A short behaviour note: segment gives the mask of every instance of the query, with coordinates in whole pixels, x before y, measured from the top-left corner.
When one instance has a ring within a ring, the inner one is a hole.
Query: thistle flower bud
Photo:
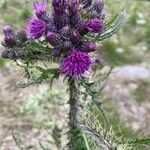
[[[71,35],[71,42],[76,45],[80,45],[82,43],[81,38],[81,36],[78,31],[73,31]]]
[[[68,7],[70,15],[77,15],[79,11],[79,5],[78,0],[69,0],[69,6]]]
[[[4,42],[2,42],[2,45],[6,47],[12,47],[16,45],[16,39],[15,38],[10,36],[6,36],[4,39]]]
[[[70,25],[73,26],[74,26],[78,25],[80,21],[80,17],[77,15],[72,15],[74,16],[70,16],[69,21],[70,21]]]
[[[19,50],[21,51],[16,51],[16,57],[19,59],[25,59],[28,55],[27,51],[25,51]]]
[[[2,58],[7,59],[16,59],[16,57],[17,59],[16,54],[14,50],[4,50],[3,52],[2,50],[1,56]]]
[[[102,10],[102,12],[100,14],[99,18],[103,20],[105,19],[106,12],[104,11],[106,10]]]
[[[104,27],[104,21],[99,19],[92,19],[88,21],[87,24],[87,28],[89,31],[90,32],[97,33],[101,33],[103,31]]]
[[[102,11],[104,7],[104,3],[103,0],[95,0],[94,4],[93,5],[93,10],[94,10],[98,11],[96,12],[100,14]]]
[[[54,9],[54,12],[58,15],[63,15],[61,14],[65,13],[67,5],[67,4],[66,0],[52,0],[52,4]]]
[[[61,54],[61,49],[58,47],[54,47],[52,51],[52,56],[55,57],[59,57]]]
[[[57,46],[61,44],[62,42],[61,36],[59,34],[52,32],[48,32],[46,35],[46,40],[53,46]]]
[[[3,30],[5,36],[9,36],[10,37],[11,36],[12,38],[15,34],[13,28],[10,26],[5,26]]]
[[[84,42],[82,46],[82,50],[86,52],[91,52],[96,51],[97,47],[95,42]]]
[[[45,15],[46,14],[47,4],[46,0],[44,0],[41,2],[40,3],[36,1],[34,4],[34,10],[36,15],[38,19],[43,19],[43,15]]]
[[[37,19],[30,19],[29,22],[27,29],[27,32],[28,36],[29,36],[33,39],[37,39],[41,37],[46,31],[47,27],[47,24],[41,20]]]
[[[54,14],[53,16],[54,20],[54,24],[59,31],[62,27],[63,27],[69,24],[69,18],[67,14],[65,13],[62,15]]]
[[[82,4],[82,8],[85,9],[91,6],[92,4],[92,0],[84,0]]]
[[[50,18],[49,16],[49,21],[47,23],[47,31],[57,32],[58,30],[57,31],[55,24],[54,26],[54,21],[51,16],[51,18]]]
[[[18,31],[16,35],[17,39],[20,44],[24,43],[28,40],[27,35],[25,30],[21,30],[19,31]]]
[[[86,24],[87,23],[83,21],[79,23],[77,29],[77,30],[81,36],[82,36],[86,35],[89,31],[87,28]]]
[[[65,37],[65,39],[69,37],[69,32],[70,34],[69,27],[67,26],[65,26],[59,30],[59,32],[64,39]]]
[[[3,30],[5,37],[4,36],[4,41],[2,43],[3,46],[6,47],[12,47],[16,45],[16,36],[14,31],[11,26],[5,26]]]

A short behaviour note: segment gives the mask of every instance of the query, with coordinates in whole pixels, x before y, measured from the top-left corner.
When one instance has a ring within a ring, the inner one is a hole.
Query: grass
[[[57,125],[55,124],[59,124],[59,119],[57,120],[53,118],[54,114],[58,114],[57,113],[59,110],[59,106],[61,106],[64,102],[65,93],[62,89],[62,91],[58,91],[57,89],[53,90],[48,89],[44,89],[35,96],[32,96],[28,98],[28,99],[23,105],[20,109],[19,113],[21,117],[29,118],[33,116],[34,116],[33,123],[38,128],[52,128],[50,127]]]
[[[4,67],[6,62],[7,61],[1,58],[0,59],[0,69]]]

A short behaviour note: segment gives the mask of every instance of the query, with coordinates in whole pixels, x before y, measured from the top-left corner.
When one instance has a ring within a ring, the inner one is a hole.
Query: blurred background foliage
[[[102,42],[101,50],[104,54],[105,60],[109,65],[114,67],[118,67],[130,64],[143,64],[146,66],[150,67],[150,10],[150,2],[142,0],[105,0],[105,6],[107,14],[107,19],[121,11],[125,9],[128,15],[128,20],[125,26],[116,34],[112,37]],[[35,96],[29,97],[19,108],[17,112],[18,117],[26,119],[32,120],[33,124],[36,128],[54,128],[56,124],[59,124],[59,120],[57,120],[55,116],[52,120],[51,116],[55,115],[59,110],[59,106],[67,102],[67,98],[63,98],[66,97],[65,90],[61,88],[55,83],[53,89],[50,93],[48,89],[44,89]],[[16,29],[20,29],[25,27],[27,23],[28,18],[32,17],[32,6],[33,0],[0,0],[0,35],[2,35],[2,30],[3,26],[8,24],[12,25]],[[105,108],[109,115],[110,121],[116,134],[119,136],[123,136],[127,138],[142,136],[140,134],[128,127],[122,122],[118,116],[117,110],[117,106],[109,101],[105,104]],[[146,82],[142,82],[136,90],[131,93],[136,99],[139,103],[143,100],[149,98],[144,98],[149,94],[145,94],[145,92],[150,93],[144,89],[150,85]],[[0,68],[4,69],[6,64],[11,63],[0,58]],[[140,147],[136,148],[140,150],[144,149]],[[0,40],[2,40],[2,36],[0,36]],[[101,120],[100,116],[98,120]]]

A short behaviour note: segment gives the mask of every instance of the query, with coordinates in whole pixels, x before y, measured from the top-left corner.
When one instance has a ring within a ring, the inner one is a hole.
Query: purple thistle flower
[[[4,35],[7,36],[11,36],[11,37],[15,36],[15,33],[12,27],[10,26],[5,26],[3,30]]]
[[[47,13],[46,12],[47,7],[47,3],[46,0],[43,0],[43,1],[39,3],[39,2],[36,1],[34,4],[34,10],[37,17],[37,18],[41,19],[43,14]]]
[[[84,42],[82,46],[82,50],[86,52],[91,52],[96,51],[97,47],[95,42]]]
[[[65,13],[67,5],[67,4],[66,0],[52,0],[52,4],[54,9],[54,12],[59,15],[63,15],[61,14]]]
[[[47,27],[47,24],[41,20],[37,19],[30,19],[29,22],[27,29],[27,34],[33,39],[37,39],[41,37],[46,31]]]
[[[54,32],[48,32],[46,35],[46,40],[53,46],[57,46],[61,44],[62,43],[62,39],[60,35]]]
[[[97,33],[101,33],[103,31],[104,27],[104,21],[99,19],[92,19],[88,21],[87,24],[87,29],[90,31],[88,32]]]
[[[63,61],[62,61],[60,69],[61,73],[65,75],[66,76],[70,76],[74,78],[76,78],[84,76],[86,72],[90,69],[92,64],[92,60],[88,54],[83,52],[76,51],[74,50],[66,59],[65,57]]]

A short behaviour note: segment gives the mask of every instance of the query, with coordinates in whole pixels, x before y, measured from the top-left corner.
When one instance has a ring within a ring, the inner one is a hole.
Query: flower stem
[[[70,126],[69,135],[69,149],[72,150],[76,150],[82,147],[83,147],[83,143],[84,143],[83,141],[81,132],[79,128],[78,127],[80,115],[79,112],[79,91],[76,84],[77,84],[75,80],[74,79],[70,79],[68,80],[69,86],[69,103],[70,107],[69,118],[69,128]]]

